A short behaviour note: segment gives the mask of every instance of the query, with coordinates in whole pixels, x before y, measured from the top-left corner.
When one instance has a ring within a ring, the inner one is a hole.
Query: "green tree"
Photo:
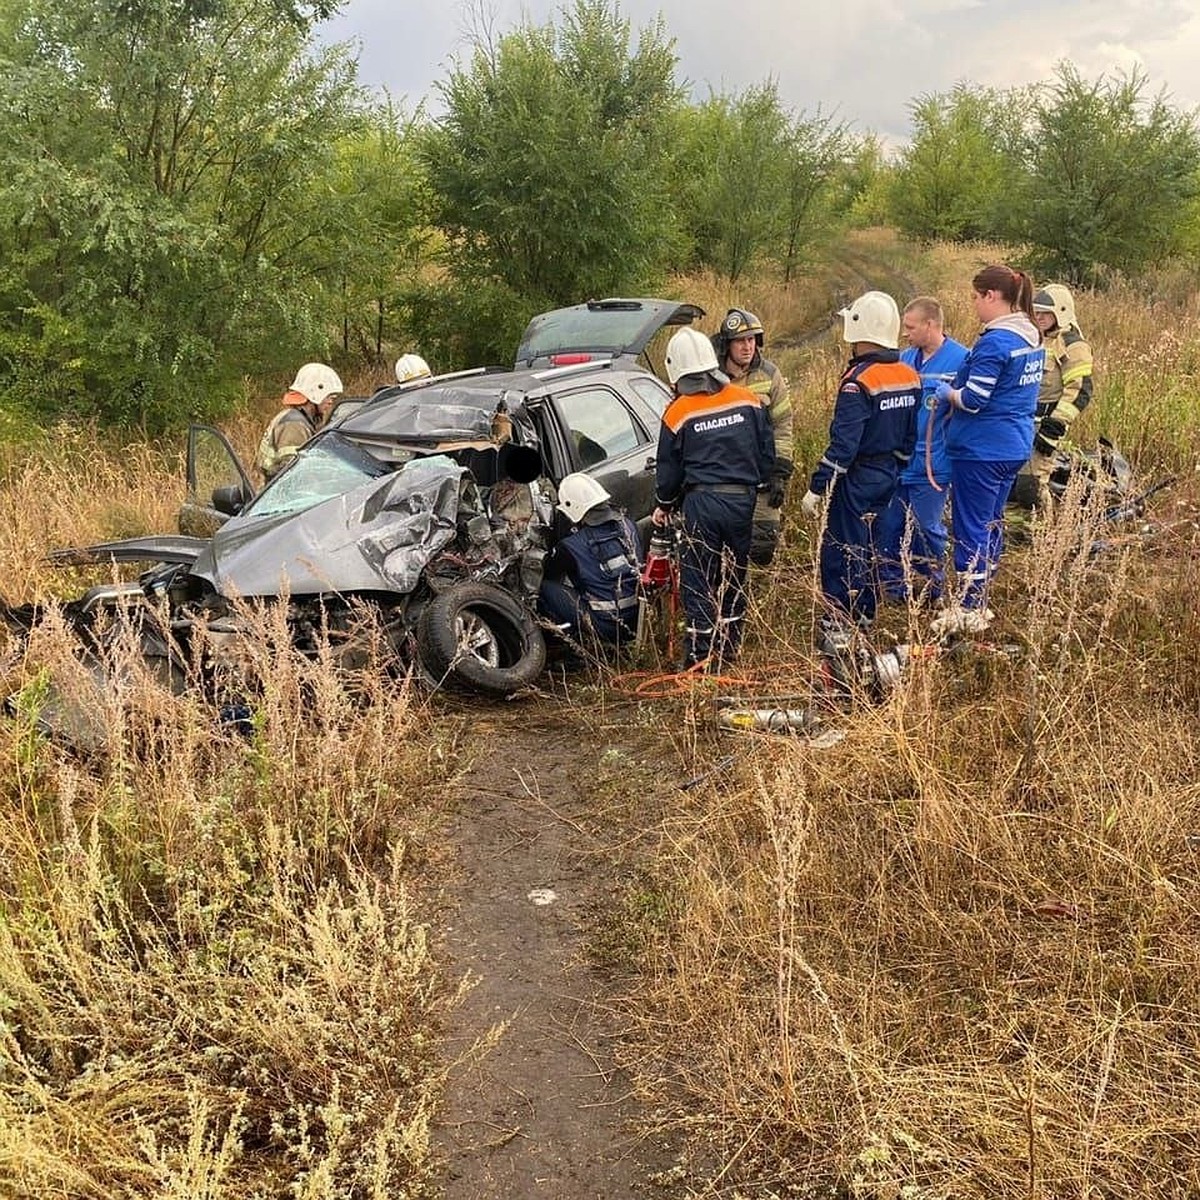
[[[418,145],[424,129],[422,113],[406,116],[389,103],[372,113],[356,134],[339,145],[333,186],[343,221],[325,229],[322,257],[339,264],[342,355],[378,362],[390,349],[398,352],[411,348],[402,297],[412,289],[431,255],[432,233],[423,220],[427,204],[424,168]]]
[[[781,234],[782,214],[787,195],[789,118],[780,101],[775,83],[770,81],[733,96],[716,95],[681,116],[675,174],[680,215],[691,243],[693,264],[710,268],[735,284],[760,256],[777,247]]]
[[[785,282],[790,282],[799,268],[811,259],[843,223],[855,194],[845,187],[852,179],[850,168],[856,156],[856,148],[845,124],[819,112],[810,118],[801,113],[790,121],[784,146],[784,193],[781,214],[781,239],[774,256],[782,265]]]
[[[1023,188],[1024,167],[1020,150],[1021,94],[958,84],[948,93],[920,95],[910,106],[914,134],[908,146],[902,151],[894,173],[890,207],[893,221],[904,232],[916,238],[962,240],[1002,236],[1010,208]]]
[[[894,187],[895,165],[888,158],[878,137],[869,133],[855,143],[839,175],[842,200],[848,215],[848,223],[855,228],[886,224],[891,221],[890,203]]]
[[[788,280],[837,222],[833,218],[835,181],[842,170],[851,144],[844,125],[819,114],[791,113],[781,102],[775,82],[769,80],[735,95],[717,95],[679,114],[674,176],[678,210],[690,248],[690,263],[709,268],[735,284],[753,267],[769,262],[780,266]]]
[[[1132,273],[1158,262],[1180,248],[1186,238],[1191,206],[1197,195],[1200,148],[1194,114],[1174,110],[1162,92],[1150,100],[1146,95],[1148,80],[1142,72],[1087,82],[1069,62],[1059,65],[1055,82],[1043,89],[1037,108],[1030,193],[1020,232],[1032,248],[1031,262],[1038,270],[1078,283],[1095,283],[1106,269]]]
[[[26,0],[0,34],[0,160],[7,184],[0,197],[0,382],[12,401],[44,417],[82,409],[106,419],[155,427],[221,406],[247,371],[284,370],[297,357],[316,357],[327,350],[353,207],[337,184],[338,149],[364,122],[351,63],[343,50],[307,53],[309,27],[330,5],[275,0],[83,0],[67,7],[50,0]]]
[[[634,49],[630,26],[606,0],[577,0],[557,25],[524,25],[492,42],[478,41],[466,65],[456,66],[441,87],[446,112],[430,129],[422,151],[430,184],[431,220],[446,238],[446,259],[452,286],[423,294],[414,305],[414,316],[455,360],[509,358],[524,321],[536,308],[646,287],[660,274],[675,238],[675,221],[668,200],[666,169],[671,114],[682,96],[674,77],[675,53],[660,21],[641,30]]]

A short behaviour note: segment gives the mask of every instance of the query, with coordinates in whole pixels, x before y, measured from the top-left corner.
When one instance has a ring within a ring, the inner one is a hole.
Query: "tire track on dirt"
[[[588,742],[569,707],[556,714],[521,706],[495,719],[474,722],[465,751],[473,761],[455,788],[457,810],[450,833],[461,870],[440,952],[452,977],[468,975],[476,982],[453,1015],[445,1052],[452,1065],[437,1129],[438,1151],[445,1163],[445,1200],[492,1200],[545,1196],[569,1200],[623,1200],[643,1193],[657,1175],[654,1195],[669,1198],[660,1181],[675,1160],[662,1146],[642,1138],[651,1121],[614,1056],[622,1032],[613,1006],[618,983],[588,959],[586,921],[611,900],[615,882],[613,831],[598,824],[588,787],[580,785],[604,748]],[[474,1048],[500,1028],[486,1053]]]
[[[840,285],[832,291],[830,316],[825,322],[793,334],[771,338],[770,348],[772,352],[803,349],[816,343],[832,334],[840,335],[842,326],[838,311],[863,292],[869,290],[883,290],[891,293],[902,309],[907,300],[922,290],[915,280],[885,262],[854,251],[842,249],[835,256],[840,268],[858,282],[854,287]]]

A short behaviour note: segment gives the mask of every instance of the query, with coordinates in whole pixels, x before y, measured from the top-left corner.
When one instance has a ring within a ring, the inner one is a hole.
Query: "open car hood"
[[[192,567],[192,574],[207,581],[219,593],[230,598],[364,591],[382,591],[406,594],[414,589],[426,564],[455,536],[461,484],[468,471],[444,456],[417,458],[395,471],[366,481],[354,488],[298,511],[234,517],[216,533]]]
[[[552,365],[556,355],[586,355],[596,358],[638,357],[659,330],[665,327],[688,325],[705,314],[699,306],[671,300],[609,298],[549,311],[533,318],[523,333],[516,357],[516,368]]]
[[[181,535],[150,535],[80,547],[72,547],[54,550],[47,555],[47,561],[57,566],[69,566],[88,565],[103,562],[143,562],[193,564],[208,546],[208,539]]]

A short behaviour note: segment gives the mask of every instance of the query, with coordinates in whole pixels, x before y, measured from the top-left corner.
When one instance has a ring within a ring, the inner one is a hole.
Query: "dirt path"
[[[453,1065],[438,1129],[447,1200],[552,1196],[564,1200],[630,1197],[644,1194],[653,1178],[655,1196],[671,1196],[662,1186],[673,1159],[656,1141],[638,1140],[649,1120],[613,1058],[621,1029],[611,1003],[619,983],[589,958],[586,925],[612,899],[617,868],[616,833],[588,789],[604,747],[582,733],[572,712],[543,704],[521,705],[474,723],[465,750],[472,763],[457,787],[457,811],[452,830],[461,872],[441,952],[449,972],[478,981],[457,1011],[446,1052]],[[490,1051],[474,1055],[471,1048],[497,1026],[502,1028]]]

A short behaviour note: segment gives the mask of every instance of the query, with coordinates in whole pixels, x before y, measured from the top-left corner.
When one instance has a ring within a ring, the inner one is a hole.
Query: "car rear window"
[[[590,351],[616,354],[636,341],[650,318],[647,309],[640,306],[635,309],[612,308],[596,309],[577,308],[557,310],[535,318],[527,328],[520,351],[521,362],[567,351]]]

